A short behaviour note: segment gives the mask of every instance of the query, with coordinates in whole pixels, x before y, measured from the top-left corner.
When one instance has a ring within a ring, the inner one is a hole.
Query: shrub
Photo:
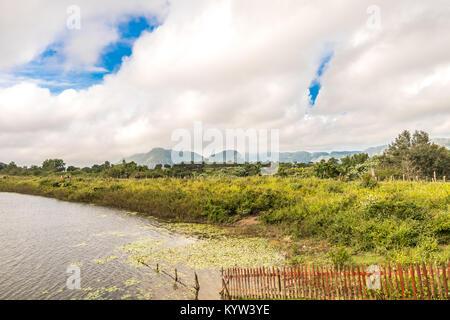
[[[328,254],[330,260],[333,265],[338,266],[342,266],[347,265],[351,263],[351,256],[347,249],[344,247],[337,247]]]
[[[408,258],[441,255],[450,242],[450,217],[449,213],[450,197],[450,183],[380,182],[374,187],[366,187],[375,181],[369,176],[363,188],[361,182],[345,182],[329,180],[271,177],[219,178],[178,179],[173,178],[133,180],[103,179],[87,177],[78,177],[63,181],[58,177],[10,177],[0,180],[0,191],[18,192],[53,197],[63,200],[89,202],[185,222],[196,222],[229,223],[250,215],[260,215],[263,222],[268,225],[277,225],[277,230],[294,238],[312,238],[324,240],[338,247],[348,246],[354,252],[375,251],[387,257],[394,254]]]
[[[376,187],[378,184],[378,183],[370,174],[366,174],[363,178],[361,183],[360,184],[361,187],[366,188],[372,189]]]

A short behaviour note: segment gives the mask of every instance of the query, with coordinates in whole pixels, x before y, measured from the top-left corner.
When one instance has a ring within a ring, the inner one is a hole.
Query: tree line
[[[362,178],[370,174],[372,169],[376,170],[376,174],[379,179],[400,178],[414,179],[415,178],[436,177],[440,179],[450,176],[450,150],[431,142],[427,133],[423,131],[416,131],[412,134],[406,129],[389,145],[382,155],[370,157],[366,153],[350,155],[339,160],[334,158],[314,163],[281,163],[277,175],[285,177],[294,176],[303,177],[334,178],[354,180]],[[54,175],[75,176],[86,175],[116,178],[153,178],[176,177],[180,178],[206,176],[232,176],[243,177],[260,175],[261,168],[269,164],[255,163],[236,164],[204,163],[183,163],[174,165],[160,164],[151,169],[147,166],[125,161],[119,164],[112,164],[108,161],[88,167],[67,166],[62,159],[46,159],[41,166],[19,167],[13,162],[6,164],[0,162],[0,174],[23,176],[43,176]]]

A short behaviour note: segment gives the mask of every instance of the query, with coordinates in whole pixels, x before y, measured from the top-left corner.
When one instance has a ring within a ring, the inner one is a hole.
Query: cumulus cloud
[[[157,20],[163,20],[168,8],[166,0],[129,0],[125,1],[119,0],[99,0],[95,1],[81,0],[74,1],[70,0],[18,0],[16,1],[1,1],[0,6],[0,70],[6,70],[27,63],[45,50],[49,44],[60,42],[65,44],[65,52],[68,56],[68,64],[74,67],[86,64],[93,64],[104,46],[118,38],[111,26],[129,16],[138,15]],[[71,18],[73,13],[67,10],[74,5],[80,9],[81,30],[67,28],[67,23]]]
[[[133,1],[79,1],[85,27],[75,33],[69,33],[65,27],[65,17],[54,19],[56,12],[64,12],[68,4],[63,1],[48,1],[48,6],[31,2],[29,7],[12,2],[2,4],[0,28],[0,70],[29,62],[50,44],[59,40],[63,42],[69,66],[93,66],[105,45],[118,39],[113,24],[129,15],[143,15],[160,21],[160,26],[152,32],[146,32],[134,43],[132,56],[127,59],[117,73],[105,77],[104,82],[84,90],[68,90],[54,96],[44,87],[27,81],[0,89],[0,161],[15,160],[23,164],[38,163],[48,157],[60,157],[73,164],[89,164],[106,160],[117,160],[132,153],[145,151],[156,146],[170,147],[176,144],[170,140],[172,131],[178,128],[192,129],[194,121],[202,121],[205,125],[223,130],[227,128],[253,128],[280,129],[280,146],[282,150],[322,150],[359,148],[386,143],[402,129],[423,129],[435,136],[450,136],[449,82],[450,78],[450,9],[446,0],[437,0],[431,4],[423,1],[378,1],[380,12],[380,28],[371,28],[367,11],[372,1],[349,0],[343,1],[258,0]],[[308,89],[321,63],[321,59],[332,48],[333,57],[321,78],[322,87],[314,107],[309,105]],[[9,18],[12,12],[19,20]]]

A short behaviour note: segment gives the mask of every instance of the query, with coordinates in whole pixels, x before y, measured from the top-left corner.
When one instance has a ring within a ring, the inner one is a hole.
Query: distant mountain
[[[307,163],[311,162],[313,158],[313,154],[309,152],[303,151],[299,151],[297,152],[284,152],[279,154],[279,156],[280,162],[285,163],[292,163],[296,162],[301,163]]]
[[[334,158],[339,159],[343,158],[349,155],[353,155],[363,153],[360,151],[332,151],[330,154],[330,156]]]
[[[168,149],[158,148],[153,148],[150,152],[146,153],[136,154],[125,159],[125,161],[130,162],[134,162],[140,165],[145,165],[153,169],[156,165],[160,164],[164,165],[165,164],[172,165],[177,163],[186,162],[192,162],[190,161],[201,162],[203,159],[203,157],[193,152],[187,151],[183,151],[179,152]],[[175,162],[172,160],[174,158]]]
[[[193,161],[197,163],[204,161],[208,163],[231,163],[235,162],[239,163],[243,163],[247,161],[252,162],[256,162],[257,159],[262,162],[266,162],[270,158],[266,155],[259,155],[261,156],[245,154],[243,157],[239,152],[232,150],[226,150],[212,155],[206,158],[204,158],[199,154],[187,151],[179,152],[168,149],[159,148],[155,148],[147,153],[136,154],[124,159],[128,162],[134,161],[136,163],[140,165],[146,165],[150,168],[154,168],[157,164],[167,164],[169,165],[178,164],[182,162],[189,163]],[[340,159],[348,155],[362,153],[359,151],[334,151],[330,153],[326,152],[316,152],[312,153],[304,151],[300,151],[298,152],[285,152],[279,153],[279,161],[285,163],[302,163],[317,162],[323,160],[327,160],[333,157],[337,159]]]
[[[240,153],[234,150],[226,150],[212,155],[208,157],[206,161],[209,163],[215,163],[213,162],[220,163],[241,163],[245,162],[244,158],[242,157]]]
[[[383,145],[383,146],[372,147],[364,150],[363,153],[367,153],[370,157],[377,155],[382,155],[384,151],[388,146],[387,145]]]
[[[267,155],[252,155],[246,154],[243,156],[238,152],[234,150],[227,150],[217,153],[205,158],[195,152],[185,151],[180,152],[161,148],[155,148],[147,153],[136,154],[124,159],[128,162],[133,161],[140,165],[146,165],[150,168],[154,168],[157,164],[168,165],[178,164],[182,162],[189,163],[192,161],[199,163],[203,161],[210,163],[216,162],[217,163],[231,162],[244,163],[245,161],[257,159],[262,162],[266,162],[268,158]],[[318,162],[322,160],[326,161],[332,158],[341,159],[346,156],[355,154],[366,153],[371,157],[375,155],[381,155],[388,146],[384,145],[366,149],[363,151],[343,151],[321,152],[309,152],[305,151],[289,152],[283,152],[279,153],[279,161],[283,163],[301,163]],[[450,138],[437,138],[430,140],[435,143],[450,148]]]
[[[367,149],[362,152],[365,153],[369,153],[367,154],[371,157],[375,155],[382,155],[385,149],[386,150],[388,147],[388,145],[381,145],[383,146],[372,147]],[[431,142],[443,146],[447,148],[450,148],[450,138],[434,138],[436,139],[431,139]]]

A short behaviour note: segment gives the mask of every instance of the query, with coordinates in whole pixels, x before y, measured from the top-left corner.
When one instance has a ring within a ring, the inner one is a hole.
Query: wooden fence
[[[393,300],[404,299],[425,300],[438,299],[442,300],[449,299],[450,261],[439,263],[420,263],[404,265],[400,264],[370,267],[364,266],[324,266],[308,265],[288,266],[279,268],[273,267],[245,268],[232,268],[222,271],[222,288],[221,292],[223,299],[311,299],[334,300]]]

